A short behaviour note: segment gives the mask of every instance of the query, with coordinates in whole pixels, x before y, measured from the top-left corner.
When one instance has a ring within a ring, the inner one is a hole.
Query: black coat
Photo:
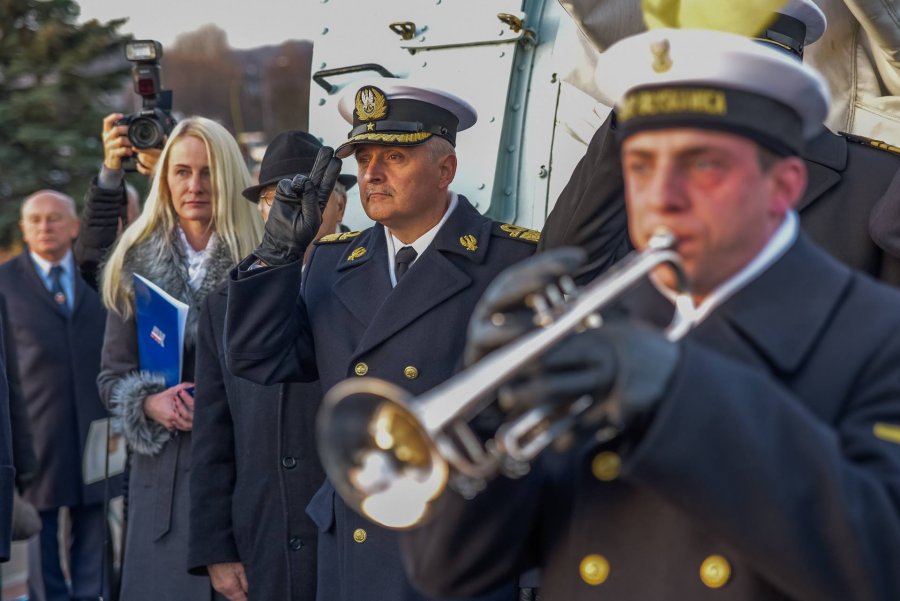
[[[480,214],[461,196],[458,207],[396,287],[390,285],[384,228],[380,224],[357,235],[345,235],[317,245],[304,276],[303,293],[299,296],[300,264],[232,273],[226,325],[228,364],[233,373],[262,383],[319,378],[325,391],[341,380],[366,374],[396,383],[417,395],[447,379],[459,368],[469,315],[489,282],[505,267],[533,253],[535,238],[513,227],[506,230]],[[422,598],[409,584],[404,574],[395,532],[375,526],[347,507],[327,481],[309,506],[309,513],[320,527],[317,598],[321,601],[353,600],[357,599],[403,601]],[[515,588],[510,582],[492,598],[515,599]]]
[[[193,432],[189,558],[190,571],[201,574],[212,563],[242,562],[249,582],[249,600],[307,601],[315,598],[317,528],[304,509],[324,478],[315,446],[314,422],[322,392],[317,382],[264,386],[233,376],[225,367],[223,334],[228,289],[224,286],[207,297],[200,319],[198,334],[194,425]]]
[[[107,417],[107,412],[98,395],[96,380],[99,371],[106,313],[97,294],[78,274],[74,274],[74,302],[71,318],[51,298],[27,251],[0,266],[0,289],[5,297],[17,354],[22,391],[28,407],[39,465],[37,475],[24,492],[24,498],[41,510],[102,502],[104,495],[104,481],[85,486],[82,477],[82,457],[88,430],[92,421]],[[118,491],[121,487],[118,477],[111,481],[110,490]]]
[[[98,290],[98,281],[101,268],[117,239],[119,224],[127,222],[127,195],[123,181],[116,189],[111,190],[99,187],[96,176],[92,179],[84,200],[84,209],[81,217],[79,235],[73,245],[73,255],[83,278],[92,287]]]
[[[37,473],[38,467],[38,461],[34,448],[34,441],[26,403],[22,391],[22,387],[17,366],[18,358],[12,333],[8,325],[4,330],[1,339],[5,354],[7,367],[6,374],[9,397],[9,410],[10,424],[12,431],[12,441],[13,459],[16,470],[16,484],[20,490],[33,480]],[[10,323],[5,298],[0,293],[0,319],[6,324]]]
[[[900,201],[895,198],[900,189],[900,178],[895,182],[892,194],[889,189],[900,169],[900,156],[873,146],[851,141],[847,136],[834,134],[824,129],[809,142],[802,156],[808,169],[808,184],[805,194],[797,206],[802,227],[818,244],[847,265],[894,285],[900,286],[900,244],[882,239],[900,240],[900,227],[886,228],[884,224],[896,223],[894,216],[900,214]],[[620,156],[610,117],[597,131],[550,214],[543,229],[539,249],[571,245],[581,246],[589,252],[589,262],[579,279],[581,283],[588,281],[620,259],[633,248],[628,237]]]
[[[606,447],[589,436],[564,455],[546,454],[529,476],[519,481],[497,480],[472,502],[446,494],[432,523],[403,537],[414,580],[432,594],[467,594],[484,590],[526,567],[542,565],[544,598],[641,600],[722,599],[741,601],[892,601],[900,598],[900,379],[900,294],[840,265],[802,235],[795,245],[777,262],[716,309],[682,340],[680,361],[644,437]],[[663,324],[673,307],[647,282],[626,305],[632,316]]]
[[[9,560],[12,535],[11,521],[12,513],[13,492],[15,481],[15,469],[13,465],[10,422],[9,417],[9,399],[7,381],[7,365],[4,345],[0,344],[0,561]],[[0,341],[5,337],[4,314],[0,313]]]

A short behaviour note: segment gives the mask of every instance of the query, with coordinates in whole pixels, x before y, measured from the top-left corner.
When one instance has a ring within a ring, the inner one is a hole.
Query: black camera
[[[141,111],[125,116],[116,125],[128,125],[127,135],[134,148],[141,150],[153,148],[162,148],[166,138],[177,123],[171,113],[172,105],[172,91],[161,89],[161,69],[159,61],[162,56],[162,44],[153,40],[140,40],[125,43],[125,57],[133,63],[132,76],[135,92],[143,98]],[[134,158],[124,161],[126,170],[134,170]]]

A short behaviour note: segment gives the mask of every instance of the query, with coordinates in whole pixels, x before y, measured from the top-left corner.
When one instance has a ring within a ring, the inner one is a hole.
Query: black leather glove
[[[633,322],[618,321],[566,338],[534,363],[524,369],[519,376],[501,390],[502,403],[515,413],[548,403],[556,404],[569,403],[585,395],[593,398],[593,405],[582,414],[578,421],[579,429],[591,431],[601,424],[611,426],[618,431],[628,430],[637,425],[644,427],[667,389],[680,357],[680,347],[666,339],[660,332]]]
[[[341,169],[342,161],[334,157],[333,148],[323,146],[319,151],[313,167],[308,176],[297,174],[292,180],[284,179],[279,182],[266,225],[263,239],[253,254],[268,265],[282,265],[299,260],[315,236],[321,223],[321,213],[328,200]]]
[[[573,247],[562,247],[543,252],[520,262],[501,272],[489,286],[475,307],[469,323],[464,357],[466,364],[470,365],[485,355],[514,340],[536,327],[534,310],[529,306],[529,296],[535,293],[542,293],[547,286],[558,281],[561,277],[573,274],[587,260],[584,249]]]

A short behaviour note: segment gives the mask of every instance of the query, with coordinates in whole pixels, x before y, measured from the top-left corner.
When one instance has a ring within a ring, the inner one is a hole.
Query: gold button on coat
[[[359,528],[353,531],[353,540],[358,543],[362,543],[367,539],[367,534],[365,530],[361,528]]]
[[[611,452],[601,452],[595,456],[592,462],[591,467],[593,475],[599,480],[606,482],[613,481],[619,476],[621,464],[621,460],[618,454]]]
[[[414,366],[409,365],[404,368],[404,376],[408,379],[412,380],[417,378],[419,374],[418,369]]]
[[[702,562],[700,569],[700,577],[702,582],[709,588],[719,588],[725,585],[729,581],[731,573],[731,567],[727,559],[720,555],[711,555]]]
[[[606,558],[598,554],[592,554],[584,557],[580,564],[579,572],[583,581],[590,585],[599,585],[606,581],[609,575],[610,567]]]
[[[368,373],[368,369],[369,369],[367,364],[363,362],[359,362],[354,366],[354,371],[357,376],[364,376]]]

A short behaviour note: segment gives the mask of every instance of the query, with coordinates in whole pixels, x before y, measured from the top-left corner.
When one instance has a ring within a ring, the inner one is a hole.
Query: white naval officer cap
[[[472,105],[455,95],[437,88],[418,84],[409,80],[392,78],[371,78],[349,87],[339,100],[338,109],[341,115],[352,127],[347,140],[338,147],[335,154],[339,158],[344,158],[352,154],[356,144],[376,144],[396,146],[404,146],[420,144],[435,135],[445,139],[455,146],[456,133],[473,126],[477,119],[477,113]]]
[[[595,74],[604,92],[616,108],[617,132],[620,140],[640,131],[680,127],[692,127],[725,131],[746,137],[781,155],[797,154],[806,140],[818,132],[827,114],[830,98],[826,82],[816,71],[784,53],[776,52],[741,35],[705,29],[677,29],[659,28],[621,40],[599,56]]]

